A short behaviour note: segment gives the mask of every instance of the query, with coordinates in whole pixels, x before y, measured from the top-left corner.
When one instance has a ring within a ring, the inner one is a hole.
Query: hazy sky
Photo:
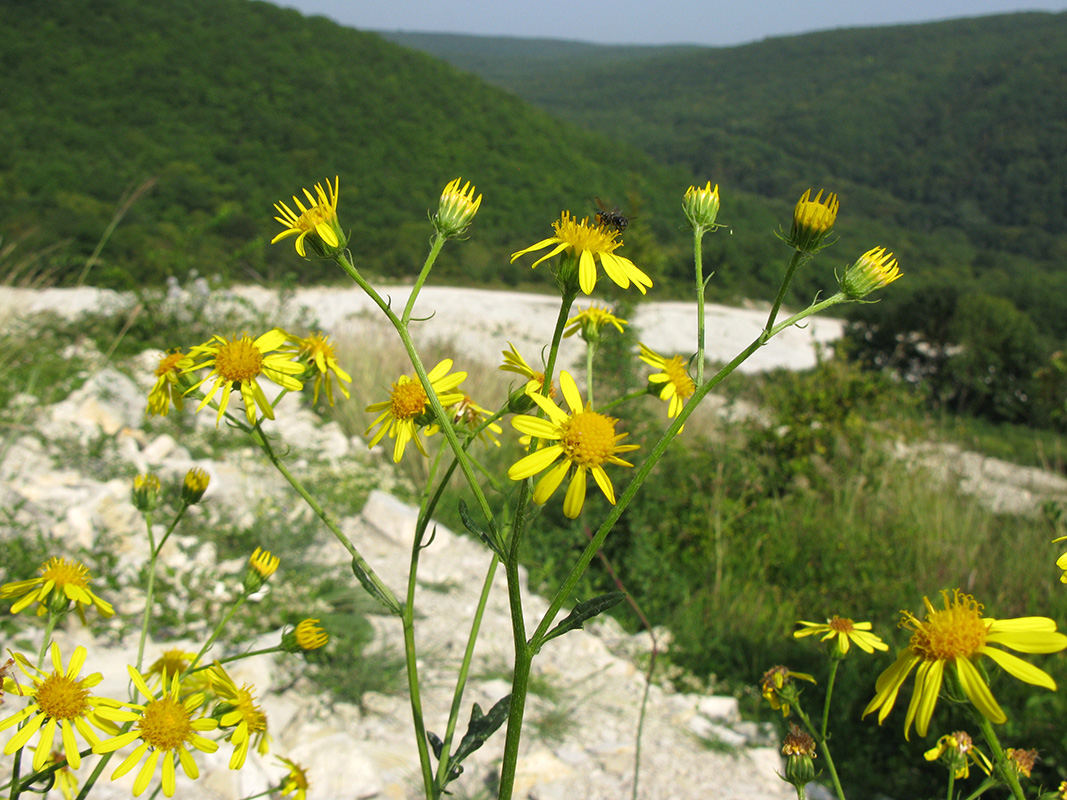
[[[1029,10],[1067,11],[1067,0],[848,0],[752,0],[747,3],[710,0],[472,0],[272,0],[279,5],[295,8],[306,14],[323,14],[341,23],[362,29],[460,33],[583,40],[588,42],[622,44],[674,44],[733,45],[775,36],[838,28],[907,23]]]

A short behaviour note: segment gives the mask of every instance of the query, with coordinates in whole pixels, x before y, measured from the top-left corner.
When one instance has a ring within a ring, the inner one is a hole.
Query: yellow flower
[[[329,640],[329,636],[318,624],[320,619],[305,619],[298,623],[292,633],[283,636],[283,647],[290,652],[315,650],[325,646]]]
[[[475,188],[468,182],[460,189],[461,178],[457,178],[447,184],[441,196],[438,211],[432,216],[432,223],[438,234],[446,238],[452,238],[463,235],[471,223],[480,206],[482,198],[481,194],[474,198]]]
[[[619,441],[629,434],[615,434],[616,419],[601,414],[584,405],[575,382],[568,372],[562,372],[560,378],[563,395],[571,413],[565,413],[553,401],[536,393],[529,395],[549,418],[541,419],[530,416],[516,416],[512,421],[516,429],[535,438],[556,442],[522,458],[509,468],[508,477],[513,480],[523,480],[548,469],[534,488],[533,499],[537,504],[544,504],[564,480],[573,465],[576,469],[568,487],[563,508],[567,518],[576,518],[585,502],[587,473],[591,474],[610,504],[615,504],[614,488],[604,468],[604,463],[631,467],[630,463],[619,458],[617,454],[638,449],[637,445],[618,445]]]
[[[588,342],[599,342],[601,330],[608,325],[614,326],[619,333],[623,333],[623,326],[629,323],[625,320],[617,317],[606,308],[593,303],[589,307],[567,320],[563,336],[568,337],[580,333],[582,339]]]
[[[239,387],[249,424],[255,425],[257,404],[268,419],[274,419],[274,411],[257,380],[261,375],[288,390],[299,391],[303,384],[293,376],[304,371],[303,365],[291,359],[291,352],[271,353],[287,342],[288,334],[277,327],[253,340],[247,334],[227,340],[216,334],[208,343],[192,348],[191,358],[207,357],[202,361],[189,366],[187,372],[211,367],[210,373],[185,393],[193,392],[213,377],[215,382],[198,407],[198,412],[208,404],[221,387],[222,392],[217,419],[217,426],[228,405],[232,389]]]
[[[41,577],[6,584],[0,588],[0,598],[7,599],[14,597],[20,598],[12,605],[11,613],[16,614],[38,601],[37,616],[45,615],[50,609],[53,613],[62,613],[68,610],[73,602],[84,622],[84,606],[93,605],[104,617],[111,617],[114,612],[112,605],[94,594],[89,587],[92,579],[88,569],[79,562],[59,557],[53,557],[40,567]]]
[[[181,412],[183,406],[183,395],[182,374],[192,363],[191,359],[180,350],[176,349],[164,355],[161,359],[155,371],[156,381],[149,393],[147,410],[150,415],[167,416],[171,405]]]
[[[533,370],[512,344],[508,342],[509,350],[501,352],[505,361],[498,369],[515,373],[527,378],[527,382],[524,388],[524,393],[535,392],[544,393],[545,375],[543,371],[537,371]],[[550,384],[547,395],[549,397],[555,397],[555,386]]]
[[[261,548],[257,547],[250,558],[247,570],[244,577],[243,584],[245,590],[250,593],[258,591],[275,572],[280,563],[280,558]]]
[[[578,281],[582,291],[587,295],[592,293],[596,282],[596,261],[598,260],[609,278],[622,288],[628,288],[631,281],[643,295],[652,284],[651,279],[626,258],[616,255],[614,251],[623,243],[618,240],[619,231],[609,226],[590,225],[586,217],[579,223],[564,210],[559,221],[553,223],[555,235],[511,255],[512,262],[527,253],[552,246],[550,251],[533,263],[532,268],[549,258],[566,251],[578,261]]]
[[[713,190],[710,180],[703,189],[691,185],[686,192],[683,201],[683,210],[688,221],[693,228],[700,231],[710,230],[717,227],[715,220],[720,207],[719,189],[717,183]]]
[[[162,654],[148,669],[142,676],[146,681],[152,680],[153,684],[157,677],[161,683],[166,683],[168,678],[181,675],[186,671],[197,656],[196,652],[186,651],[179,648],[166,649]],[[187,690],[192,680],[204,676],[204,672],[198,671],[187,677],[185,683]]]
[[[210,483],[210,476],[207,472],[200,468],[192,468],[187,472],[183,481],[182,492],[182,499],[185,504],[192,505],[199,503],[203,497]]]
[[[104,679],[100,673],[94,673],[79,680],[78,676],[84,664],[87,652],[84,647],[77,647],[64,671],[59,646],[53,642],[50,649],[53,672],[46,673],[30,664],[22,654],[14,654],[19,668],[35,685],[24,693],[32,698],[31,704],[0,723],[0,731],[16,725],[20,726],[4,748],[4,754],[9,755],[24,747],[35,733],[41,731],[33,761],[33,769],[38,771],[44,768],[50,758],[58,727],[64,756],[73,768],[77,769],[81,762],[75,731],[94,747],[101,741],[91,725],[113,735],[119,730],[98,712],[115,701],[90,695],[90,690]]]
[[[886,253],[884,248],[873,248],[864,254],[851,266],[847,268],[840,282],[841,290],[850,297],[857,299],[862,298],[898,279],[901,275],[898,264],[892,253]]]
[[[811,253],[817,251],[833,228],[839,208],[839,202],[835,193],[829,193],[824,201],[822,197],[822,189],[812,201],[809,188],[801,197],[795,207],[791,233],[786,241],[796,249]]]
[[[63,761],[63,766],[57,768],[53,773],[55,781],[54,787],[58,788],[65,800],[73,800],[78,790],[78,781],[69,764],[65,762],[65,757],[62,752],[52,749],[48,755],[44,768],[47,769]]]
[[[791,707],[799,701],[799,691],[794,683],[794,679],[800,679],[816,684],[815,678],[809,674],[791,671],[787,667],[779,665],[767,670],[762,677],[760,683],[762,695],[768,702],[774,710],[781,710],[784,717],[788,717]]]
[[[159,478],[155,475],[150,473],[136,475],[133,480],[132,501],[135,507],[142,512],[150,512],[158,506],[161,492],[161,484]]]
[[[283,798],[293,794],[294,800],[306,800],[306,794],[309,784],[306,769],[291,760],[278,756],[279,761],[289,769],[288,774],[284,777],[279,790]]]
[[[427,455],[419,435],[419,429],[434,421],[427,417],[431,411],[427,394],[417,379],[404,375],[392,384],[389,400],[373,404],[366,408],[367,413],[382,412],[366,430],[365,436],[376,426],[381,426],[367,445],[372,449],[387,433],[390,438],[395,439],[393,461],[399,463],[409,442],[413,442],[422,455]],[[452,391],[468,376],[466,372],[448,373],[453,364],[452,359],[445,359],[438,363],[427,375],[433,390],[442,406],[454,405],[463,399],[463,394]]]
[[[837,653],[842,656],[848,652],[851,642],[871,655],[876,650],[885,651],[889,648],[879,637],[870,632],[873,625],[868,622],[854,622],[850,619],[835,615],[824,624],[802,621],[797,622],[805,629],[794,631],[795,639],[817,634],[823,634],[821,641],[835,640],[834,646]]]
[[[219,728],[235,728],[225,738],[235,746],[229,764],[229,769],[239,769],[244,765],[251,741],[255,740],[258,754],[265,755],[269,750],[270,737],[267,731],[267,717],[255,700],[254,687],[248,684],[238,687],[219,662],[215,661],[211,671],[211,688],[221,701],[212,714],[219,722]]]
[[[1020,775],[1026,777],[1030,777],[1039,755],[1035,749],[1027,749],[1023,750],[1014,748],[1006,748],[1005,755],[1008,765]]]
[[[488,423],[483,428],[483,419],[491,416],[491,412],[473,401],[469,395],[463,394],[461,401],[445,406],[445,410],[450,412],[453,424],[467,432],[476,434],[476,438],[499,447],[500,443],[496,437],[504,432],[502,427],[494,422]],[[431,435],[439,430],[439,426],[435,423],[426,427],[426,434]]]
[[[672,419],[678,416],[682,409],[685,401],[693,395],[696,387],[687,371],[685,360],[679,354],[668,359],[656,353],[643,344],[640,344],[640,357],[642,361],[663,371],[649,376],[650,384],[663,384],[658,395],[660,399],[668,403],[668,418]]]
[[[146,698],[145,704],[121,703],[119,708],[100,708],[100,715],[117,722],[133,722],[131,730],[94,745],[93,752],[99,754],[111,753],[140,739],[140,745],[112,772],[112,780],[125,775],[144,757],[144,762],[134,783],[133,796],[140,796],[147,788],[154,775],[157,764],[162,760],[161,781],[164,796],[172,797],[176,789],[176,761],[180,763],[186,775],[195,780],[200,773],[187,747],[191,746],[203,752],[212,753],[218,749],[217,743],[199,734],[219,727],[215,719],[202,717],[194,718],[194,713],[204,704],[205,696],[202,692],[184,694],[177,674],[171,678],[170,689],[157,699],[138,672],[130,665],[128,673],[139,693]]]
[[[876,694],[863,712],[864,716],[878,709],[880,724],[892,709],[900,689],[913,668],[917,668],[915,685],[905,719],[905,735],[908,739],[913,721],[920,736],[925,736],[941,687],[946,666],[951,666],[968,700],[986,717],[995,723],[1004,723],[1007,717],[994,698],[975,662],[984,654],[1011,675],[1027,683],[1055,690],[1056,684],[1047,673],[1017,657],[990,645],[1002,645],[1024,653],[1053,653],[1067,648],[1067,637],[1056,631],[1056,623],[1047,617],[1030,617],[1002,620],[983,618],[981,605],[958,589],[953,592],[943,591],[944,609],[938,609],[925,597],[926,619],[921,621],[905,610],[900,626],[914,631],[909,645],[900,652],[896,662],[880,675],[876,683]]]
[[[335,182],[332,186],[327,179],[325,191],[321,183],[315,185],[315,197],[307,189],[303,189],[309,205],[305,208],[301,200],[294,195],[293,200],[300,213],[295,213],[283,202],[276,203],[274,207],[280,216],[274,218],[286,228],[271,240],[271,245],[290,236],[297,235],[295,248],[300,256],[306,257],[305,240],[312,232],[318,237],[310,240],[323,256],[345,247],[347,240],[340,226],[337,215],[337,208],[339,193],[339,178],[335,175]]]
[[[336,376],[339,390],[347,400],[350,396],[349,392],[342,382],[351,383],[352,379],[340,366],[337,361],[335,348],[328,338],[319,332],[306,338],[293,337],[292,341],[296,346],[299,360],[315,371],[313,390],[313,403],[317,404],[320,390],[324,385],[327,399],[330,406],[334,405],[332,390],[331,374]]]
[[[992,766],[988,758],[974,746],[972,739],[965,731],[958,731],[948,735],[942,736],[938,741],[937,746],[926,752],[923,757],[928,761],[935,761],[944,756],[945,764],[953,771],[955,779],[964,779],[969,777],[969,767],[971,760],[989,776]]]

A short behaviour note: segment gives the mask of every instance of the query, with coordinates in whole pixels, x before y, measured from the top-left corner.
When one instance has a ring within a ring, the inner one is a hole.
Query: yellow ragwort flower
[[[1060,577],[1060,582],[1067,584],[1067,551],[1057,559],[1056,564],[1063,572]],[[1055,543],[1067,540],[1067,536],[1064,536],[1051,540]]]
[[[183,407],[183,388],[181,377],[186,368],[190,366],[192,362],[179,348],[166,354],[161,358],[155,371],[156,381],[149,393],[147,412],[151,415],[167,416],[172,404],[180,412]]]
[[[1006,748],[1005,755],[1008,766],[1022,776],[1026,777],[1030,777],[1037,760],[1038,754],[1036,749],[1026,749]]]
[[[154,684],[158,678],[160,684],[165,684],[169,678],[182,675],[189,667],[197,656],[197,652],[187,651],[177,647],[165,650],[162,654],[148,669],[142,676],[146,681],[150,681]],[[189,689],[189,681],[197,677],[205,675],[203,671],[197,671],[186,678],[185,688]]]
[[[545,375],[543,371],[535,371],[518,352],[512,343],[508,342],[509,350],[501,352],[505,361],[498,369],[515,373],[526,378],[527,382],[523,389],[524,393],[537,392],[544,394]],[[546,396],[555,397],[555,384],[550,384]]]
[[[288,773],[282,780],[279,790],[283,798],[293,794],[293,800],[306,800],[306,794],[310,784],[307,775],[306,769],[295,762],[280,756],[275,757],[288,769]]]
[[[835,193],[829,193],[825,199],[821,198],[824,190],[820,190],[814,199],[810,198],[811,189],[807,189],[795,206],[791,233],[786,241],[796,249],[811,253],[817,251],[833,228],[839,208],[839,202]]]
[[[623,326],[628,324],[627,320],[616,317],[611,311],[594,303],[584,310],[567,320],[563,334],[565,338],[580,333],[582,339],[588,342],[599,342],[601,330],[608,325],[614,326],[619,333],[623,333]]]
[[[992,769],[991,762],[980,750],[976,748],[970,735],[963,731],[958,731],[951,734],[940,737],[936,746],[925,753],[924,758],[928,761],[934,761],[943,757],[948,768],[953,771],[955,780],[969,778],[969,766],[972,761],[989,776]]]
[[[306,338],[293,337],[292,342],[296,345],[298,357],[314,374],[313,395],[313,403],[317,404],[321,387],[324,387],[327,400],[330,406],[334,405],[332,389],[331,375],[336,376],[339,390],[347,400],[351,395],[343,383],[352,383],[350,375],[341,368],[337,361],[335,347],[328,337],[320,333],[315,333]]]
[[[668,404],[668,418],[672,419],[678,416],[687,400],[695,393],[695,384],[688,374],[685,360],[678,354],[669,359],[658,354],[640,342],[640,359],[651,366],[658,368],[661,372],[652,374],[648,379],[650,384],[656,385],[663,384],[657,396]]]
[[[686,192],[683,200],[683,210],[688,221],[695,230],[704,231],[716,228],[716,219],[720,206],[719,188],[717,183],[713,190],[710,180],[703,189],[691,185]]]
[[[849,650],[850,642],[871,655],[875,650],[886,651],[889,647],[876,635],[870,633],[872,626],[870,622],[854,622],[850,619],[835,615],[825,623],[798,621],[798,625],[804,626],[803,630],[796,630],[793,635],[796,639],[812,635],[823,634],[821,641],[834,640],[834,650],[843,657]]]
[[[762,677],[760,683],[762,696],[767,700],[773,710],[782,710],[783,717],[789,717],[791,706],[797,704],[799,697],[799,691],[794,683],[794,679],[804,680],[816,684],[815,678],[809,674],[791,671],[788,667],[779,665],[767,670]]]
[[[261,375],[290,391],[302,390],[302,383],[293,376],[304,372],[304,366],[293,360],[291,352],[274,352],[284,345],[289,337],[285,331],[275,328],[253,340],[247,334],[227,340],[216,334],[208,343],[192,348],[191,359],[205,359],[189,366],[185,371],[189,372],[210,367],[210,373],[188,390],[187,394],[197,389],[209,380],[215,377],[215,382],[197,408],[198,413],[210,402],[221,387],[222,391],[217,418],[217,426],[228,405],[232,390],[238,387],[244,403],[247,419],[252,426],[256,423],[256,405],[268,419],[274,419],[274,410],[257,381]]]
[[[559,221],[552,224],[556,234],[511,255],[512,262],[527,253],[551,247],[550,251],[533,263],[532,268],[558,254],[566,252],[577,260],[579,285],[586,295],[592,294],[597,277],[596,264],[598,260],[609,278],[622,288],[628,288],[631,281],[643,295],[652,284],[651,279],[628,259],[615,254],[615,250],[622,245],[618,230],[609,226],[590,225],[587,217],[579,222],[564,210]]]
[[[220,729],[234,728],[224,739],[235,746],[229,764],[230,769],[240,769],[244,765],[251,742],[255,740],[257,753],[264,756],[269,750],[270,737],[267,731],[267,717],[256,701],[254,688],[249,683],[238,687],[217,659],[211,669],[211,689],[220,700],[212,715],[218,720]]]
[[[389,400],[370,405],[365,410],[370,413],[381,412],[366,430],[365,436],[375,427],[380,426],[367,446],[372,449],[386,435],[395,440],[393,458],[394,462],[399,463],[409,442],[413,442],[423,456],[427,455],[419,434],[419,429],[434,422],[427,417],[431,412],[428,397],[418,379],[403,374],[392,386]],[[442,406],[448,406],[460,402],[464,395],[453,391],[467,376],[466,372],[448,373],[454,363],[450,358],[438,363],[427,375],[433,390]]]
[[[469,434],[474,434],[485,443],[500,446],[497,436],[503,433],[503,428],[494,421],[483,426],[483,421],[491,416],[491,412],[478,404],[469,395],[464,394],[459,402],[443,407],[449,412],[454,426]],[[434,423],[426,427],[426,434],[431,435],[439,431],[439,426]]]
[[[546,503],[574,466],[575,470],[567,489],[563,507],[566,517],[573,519],[580,513],[586,496],[587,472],[591,474],[610,504],[615,504],[614,488],[604,468],[605,463],[633,467],[630,463],[619,458],[618,454],[638,449],[638,445],[620,445],[619,441],[629,434],[616,434],[615,427],[618,420],[594,411],[583,403],[575,381],[568,372],[561,372],[560,383],[564,398],[570,410],[569,414],[560,409],[553,401],[535,393],[529,395],[549,418],[544,419],[528,416],[515,416],[512,421],[517,430],[536,438],[555,442],[526,456],[511,466],[507,475],[513,480],[523,480],[548,469],[534,488],[533,499],[538,504]]]
[[[295,249],[301,257],[306,257],[305,240],[313,232],[317,237],[310,240],[315,247],[324,255],[343,248],[347,244],[347,240],[338,220],[337,211],[339,192],[339,178],[335,175],[335,182],[331,185],[327,179],[325,191],[321,183],[316,184],[314,197],[305,187],[303,191],[309,204],[306,208],[299,198],[294,195],[293,200],[300,213],[295,213],[283,202],[275,203],[274,207],[280,216],[274,218],[286,228],[271,240],[271,245],[290,236],[296,235]]]
[[[99,754],[111,753],[139,740],[138,747],[112,772],[112,780],[124,776],[144,757],[144,762],[134,783],[133,791],[135,798],[145,791],[154,776],[157,764],[162,760],[161,779],[163,795],[173,797],[176,790],[176,762],[180,763],[186,775],[195,780],[199,775],[199,770],[189,750],[189,746],[206,753],[214,753],[218,748],[217,743],[199,734],[218,728],[217,720],[207,717],[194,718],[194,713],[206,702],[203,692],[184,693],[177,674],[170,679],[170,687],[158,700],[137,671],[129,665],[128,673],[137,690],[147,700],[142,704],[121,702],[117,708],[103,707],[98,711],[101,716],[116,722],[133,723],[128,731],[94,745],[93,752]]]
[[[136,475],[133,480],[132,495],[132,502],[137,509],[142,512],[151,512],[158,506],[161,492],[161,482],[156,475],[149,473]]]
[[[84,647],[77,646],[64,671],[59,646],[53,641],[50,651],[53,672],[47,673],[35,667],[21,654],[13,654],[20,669],[33,683],[33,687],[23,693],[32,698],[30,704],[0,723],[0,731],[15,726],[20,726],[4,748],[4,754],[9,755],[26,746],[31,737],[40,730],[40,735],[33,761],[33,769],[39,771],[46,766],[55,743],[58,727],[63,755],[75,770],[80,766],[81,758],[75,735],[76,731],[92,746],[98,745],[100,740],[93,726],[110,735],[117,733],[118,728],[99,714],[102,709],[117,702],[106,698],[90,696],[90,690],[104,679],[98,672],[79,679],[78,675],[84,665],[87,652]]]
[[[885,249],[876,247],[863,254],[854,264],[847,268],[840,282],[841,290],[851,298],[860,299],[874,291],[884,287],[896,280],[902,275],[897,262],[892,253],[886,253]]]
[[[1003,620],[983,618],[981,605],[958,589],[953,592],[943,591],[944,609],[936,609],[928,598],[924,598],[926,617],[921,621],[908,611],[904,611],[900,626],[913,631],[909,645],[900,652],[896,662],[880,675],[876,683],[876,694],[863,712],[864,716],[877,710],[880,725],[892,709],[902,685],[912,670],[917,667],[915,685],[905,719],[905,735],[908,739],[913,721],[920,736],[925,736],[939,695],[946,667],[951,667],[967,698],[977,710],[994,723],[1004,723],[1007,717],[994,698],[975,662],[983,654],[1014,677],[1027,683],[1055,690],[1056,684],[1047,673],[1023,660],[991,645],[1002,645],[1024,653],[1053,653],[1067,648],[1067,637],[1056,631],[1056,622],[1046,617],[1027,617]]]
[[[207,472],[200,468],[192,468],[186,474],[183,481],[182,492],[182,499],[185,504],[190,505],[195,505],[201,501],[210,483],[210,476]]]
[[[298,623],[293,632],[296,645],[302,650],[307,651],[318,649],[326,645],[329,640],[329,636],[318,624],[320,619],[306,619]]]
[[[447,184],[442,193],[438,210],[433,216],[431,221],[438,234],[446,238],[454,238],[462,235],[466,232],[479,208],[482,198],[481,194],[474,198],[475,188],[468,182],[460,188],[461,178],[457,178]]]
[[[250,593],[258,591],[275,572],[280,563],[280,558],[261,548],[257,547],[250,558],[243,582],[245,590]]]
[[[12,605],[11,613],[17,614],[35,602],[39,603],[36,613],[40,617],[50,610],[54,613],[64,613],[74,604],[84,622],[84,608],[92,604],[104,617],[111,617],[114,612],[112,605],[94,594],[89,587],[93,579],[87,568],[79,562],[54,556],[40,567],[40,577],[6,584],[0,588],[0,599],[20,598]]]

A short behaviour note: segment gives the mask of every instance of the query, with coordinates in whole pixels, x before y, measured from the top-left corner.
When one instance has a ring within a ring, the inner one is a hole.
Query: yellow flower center
[[[408,420],[420,415],[424,411],[428,398],[420,383],[409,379],[402,379],[393,384],[391,395],[391,415],[398,420]]]
[[[676,355],[670,359],[664,361],[663,370],[675,388],[678,397],[684,400],[693,395],[695,391],[695,384],[689,376],[685,367],[685,362],[681,356]]]
[[[155,749],[165,751],[170,751],[193,739],[195,732],[192,726],[190,715],[184,706],[168,695],[161,699],[153,700],[148,703],[138,724],[143,741]]]
[[[836,614],[828,624],[830,629],[840,634],[848,634],[854,631],[854,626],[852,620],[847,618],[840,618]]]
[[[336,357],[336,352],[334,347],[327,338],[320,333],[316,333],[304,340],[300,349],[300,354],[303,358],[313,360],[320,354],[327,361]]]
[[[86,714],[91,709],[88,702],[89,690],[83,687],[81,682],[68,678],[65,674],[54,672],[37,687],[35,699],[44,715],[57,720],[72,720]]]
[[[246,335],[239,339],[234,339],[220,346],[217,352],[215,362],[215,369],[219,375],[229,382],[245,382],[250,381],[262,372],[263,354],[254,344],[251,338]]]
[[[924,659],[930,661],[937,660],[946,661],[961,657],[969,657],[985,644],[988,629],[981,616],[982,605],[971,596],[956,590],[951,600],[948,593],[944,591],[945,609],[936,609],[927,601],[927,617],[922,622],[906,611],[901,626],[915,630],[910,643],[911,650]]]
[[[155,371],[155,376],[158,378],[172,372],[179,372],[178,363],[185,357],[180,351],[169,354],[162,358]]]
[[[312,232],[316,231],[318,225],[323,224],[330,226],[335,216],[336,212],[329,206],[313,205],[301,214],[293,225],[293,227],[301,231]]]
[[[53,557],[41,567],[41,573],[46,581],[53,581],[58,588],[69,585],[74,585],[87,590],[91,581],[90,574],[83,564],[58,557]]]
[[[593,225],[589,225],[588,218],[583,218],[582,222],[578,222],[567,212],[563,212],[560,221],[553,223],[553,227],[559,240],[569,245],[577,251],[604,252],[611,253],[620,246],[621,242],[617,241],[618,231],[613,228]]]
[[[561,444],[568,459],[580,466],[593,467],[601,465],[614,455],[616,442],[615,425],[618,420],[596,412],[585,411],[576,413],[567,420],[562,426]]]

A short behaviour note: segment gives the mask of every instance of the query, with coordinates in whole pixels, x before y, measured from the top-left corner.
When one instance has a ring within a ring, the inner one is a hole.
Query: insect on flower
[[[5,679],[10,678],[16,687],[17,693],[21,696],[25,695],[18,681],[17,675],[14,670],[15,662],[14,658],[8,658],[0,667],[0,703],[3,703],[4,691],[4,685]]]
[[[602,227],[612,228],[621,234],[628,226],[630,221],[629,217],[621,213],[619,208],[616,206],[609,210],[599,197],[594,197],[595,201],[599,209],[596,215],[596,224]]]

